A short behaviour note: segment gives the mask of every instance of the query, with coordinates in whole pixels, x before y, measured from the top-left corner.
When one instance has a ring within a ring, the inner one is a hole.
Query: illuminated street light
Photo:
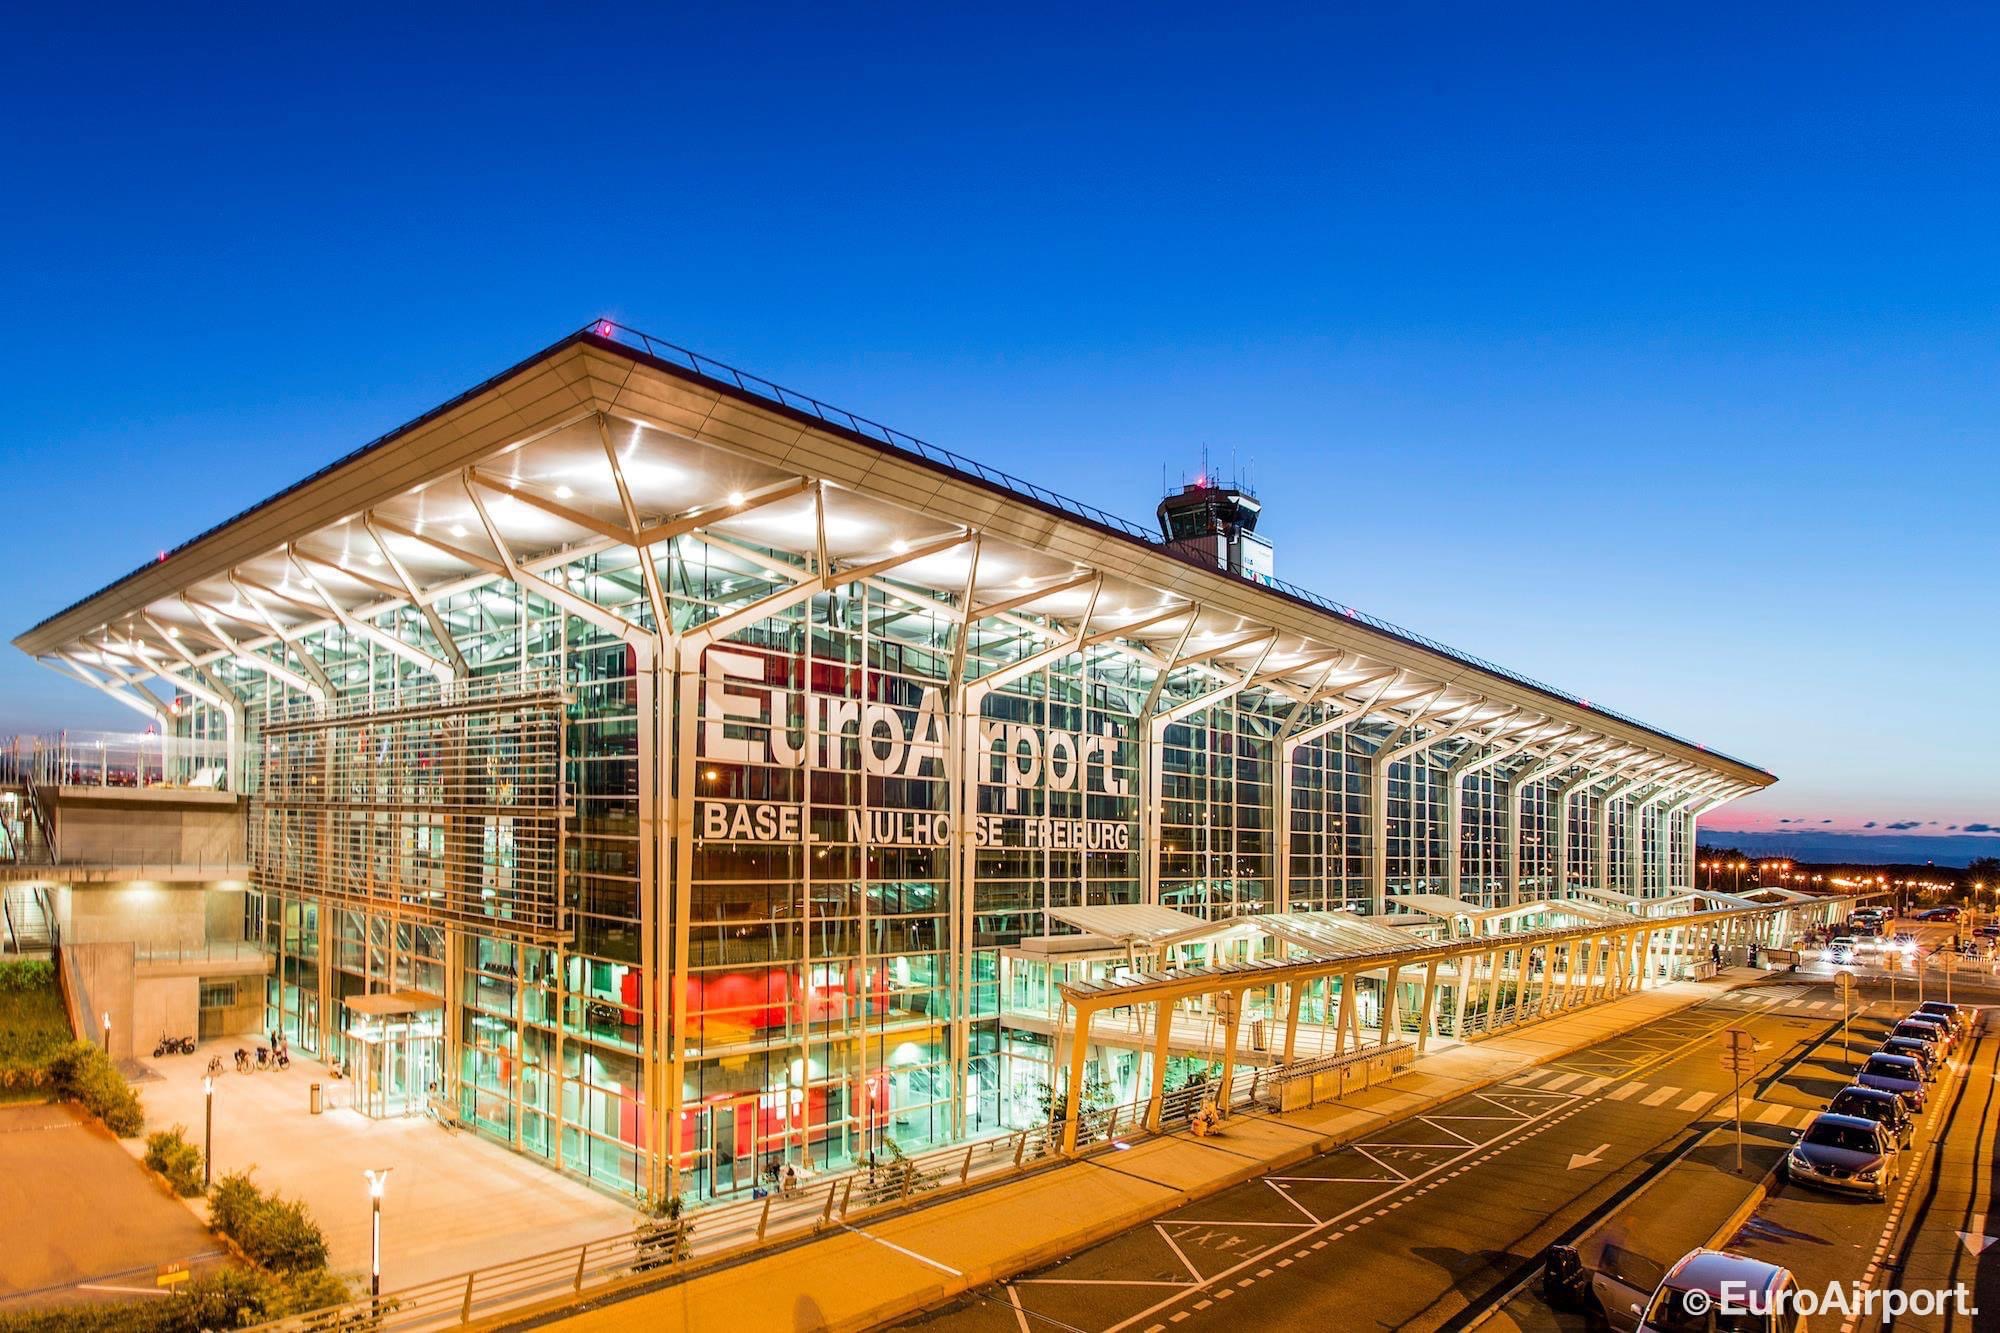
[[[111,1033],[112,1021],[108,1012],[103,1012],[102,1017],[102,1033],[103,1049],[107,1056],[109,1055],[109,1046]]]
[[[383,1168],[379,1170],[364,1169],[364,1175],[368,1181],[371,1200],[371,1298],[379,1300],[381,1280],[381,1204],[388,1174],[392,1168]]]
[[[212,1180],[212,1140],[213,1118],[213,1097],[214,1089],[212,1076],[205,1076],[203,1084],[205,1099],[204,1168],[203,1189],[207,1192]]]

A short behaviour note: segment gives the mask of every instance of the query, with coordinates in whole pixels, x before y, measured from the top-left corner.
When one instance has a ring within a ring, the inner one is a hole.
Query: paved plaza
[[[237,1074],[231,1066],[215,1080],[215,1175],[250,1166],[263,1188],[304,1200],[329,1239],[331,1267],[338,1272],[365,1272],[369,1261],[370,1219],[364,1168],[391,1168],[383,1209],[385,1290],[619,1233],[634,1223],[631,1207],[469,1132],[450,1132],[426,1117],[372,1120],[347,1104],[356,1084],[331,1078],[326,1065],[296,1056],[288,1070]],[[221,1054],[227,1066],[240,1038],[205,1042],[195,1054],[146,1061],[161,1077],[140,1085],[149,1128],[186,1124],[192,1142],[202,1142],[203,1073],[210,1055]],[[309,1088],[320,1081],[327,1101],[323,1115],[309,1114]],[[194,1199],[187,1207],[205,1218],[205,1205]],[[144,1148],[139,1139],[125,1144],[136,1157]]]

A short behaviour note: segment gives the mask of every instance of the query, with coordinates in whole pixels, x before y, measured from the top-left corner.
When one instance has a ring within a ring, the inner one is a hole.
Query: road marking
[[[1539,1085],[1541,1091],[1555,1091],[1581,1079],[1583,1075],[1576,1073],[1566,1073]]]
[[[1578,1086],[1575,1090],[1576,1094],[1587,1096],[1597,1092],[1609,1084],[1612,1080],[1608,1077],[1601,1076],[1592,1079],[1585,1083]]]
[[[1684,1112],[1699,1112],[1705,1108],[1721,1094],[1715,1093],[1697,1092],[1692,1094],[1677,1108]]]
[[[1614,1101],[1623,1101],[1629,1099],[1643,1089],[1646,1085],[1642,1083],[1633,1082],[1623,1084],[1607,1095],[1607,1100]]]
[[[1662,1086],[1641,1100],[1641,1104],[1650,1107],[1657,1107],[1662,1105],[1682,1090],[1677,1087],[1671,1086]]]
[[[1778,1123],[1793,1113],[1796,1108],[1779,1105],[1766,1108],[1753,1117],[1754,1123],[1769,1125]]]
[[[1596,1165],[1611,1145],[1607,1142],[1600,1145],[1587,1154],[1572,1154],[1569,1160],[1568,1169],[1572,1171],[1587,1165]]]
[[[889,1241],[860,1228],[843,1223],[843,1228],[916,1261],[938,1270],[950,1276],[963,1276],[962,1271],[907,1248]]]

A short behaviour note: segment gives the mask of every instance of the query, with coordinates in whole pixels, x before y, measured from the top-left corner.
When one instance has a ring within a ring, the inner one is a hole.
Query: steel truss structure
[[[40,624],[15,642],[47,664],[177,732],[195,725],[228,741],[231,785],[251,794],[261,888],[295,915],[301,903],[396,924],[382,978],[412,975],[448,997],[446,1079],[503,1108],[474,1122],[573,1169],[622,1153],[614,1183],[644,1195],[741,1188],[721,1159],[796,1149],[837,1127],[846,1152],[864,1152],[920,1114],[933,1141],[968,1136],[1007,1119],[995,957],[1013,941],[1053,930],[1045,911],[1060,902],[1177,902],[1205,915],[1346,907],[1381,914],[1394,892],[1439,892],[1489,905],[1565,897],[1581,886],[1659,897],[1691,886],[1698,817],[1775,779],[1767,772],[1286,585],[1252,582],[1178,558],[1128,523],[645,336],[600,322]],[[338,1050],[336,1018],[322,1008],[314,1038]],[[746,1058],[768,1073],[731,1087]]]

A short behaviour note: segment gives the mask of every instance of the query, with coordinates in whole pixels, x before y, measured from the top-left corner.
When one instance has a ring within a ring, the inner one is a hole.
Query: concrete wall
[[[84,863],[214,865],[243,862],[245,855],[245,799],[228,794],[167,789],[66,788],[43,791],[44,806],[54,827],[56,848],[62,861]]]
[[[134,943],[141,952],[178,949],[200,949],[209,942],[210,894],[223,895],[203,884],[160,884],[141,882],[129,883],[67,885],[56,890],[57,912],[65,943],[86,944],[120,942]],[[240,919],[241,891],[225,895],[234,901]]]
[[[139,1055],[148,1058],[161,1034],[179,1037],[197,1035],[199,979],[193,976],[149,976],[136,977],[134,985],[135,1046]]]
[[[103,1015],[111,1017],[110,1054],[117,1059],[130,1058],[138,1049],[135,1037],[136,1007],[134,950],[129,943],[72,944],[66,941],[63,950],[66,965],[82,986],[90,1008],[82,1015],[86,1037],[101,1039]],[[149,1054],[158,1035],[157,1029],[144,1037],[144,1053]]]

